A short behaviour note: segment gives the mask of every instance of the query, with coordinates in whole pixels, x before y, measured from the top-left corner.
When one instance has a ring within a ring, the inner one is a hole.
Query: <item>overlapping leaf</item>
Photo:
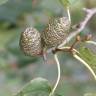
[[[77,1],[79,0],[59,0],[61,4],[65,7],[67,7],[72,4],[76,2]]]
[[[9,0],[0,0],[0,5],[1,5],[7,2]]]
[[[96,56],[92,51],[87,48],[83,47],[82,47],[78,50],[80,51],[78,51],[74,49],[73,57],[74,57],[87,67],[88,69],[94,77],[95,81],[96,79]]]
[[[21,91],[17,93],[18,94],[14,96],[49,96],[47,95],[51,92],[51,88],[47,80],[40,78],[36,78],[38,79],[35,79],[28,83]]]
[[[90,65],[91,68],[95,71],[96,71],[96,54],[93,53],[90,49],[83,47],[79,49],[80,54],[79,55],[86,63]]]
[[[69,6],[70,2],[69,4],[69,0],[59,0],[61,4],[65,7]]]

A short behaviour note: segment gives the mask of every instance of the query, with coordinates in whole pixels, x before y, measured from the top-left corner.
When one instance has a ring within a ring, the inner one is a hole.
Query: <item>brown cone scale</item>
[[[42,36],[43,41],[45,44],[45,45],[47,48],[56,47],[59,45],[64,41],[66,37],[69,33],[70,28],[71,24],[71,23],[68,19],[67,17],[60,17],[62,18],[58,18],[52,19],[50,20],[49,23],[44,31],[43,31],[41,36]]]
[[[41,37],[39,32],[34,28],[28,28],[23,32],[21,34],[20,42],[20,46],[21,50],[25,53],[25,55],[32,56],[36,55],[34,56],[38,55],[41,55],[42,51],[41,42]]]

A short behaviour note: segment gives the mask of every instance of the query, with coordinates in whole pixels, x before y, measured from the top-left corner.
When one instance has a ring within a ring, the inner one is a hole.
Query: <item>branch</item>
[[[52,96],[54,93],[59,83],[60,79],[60,64],[58,59],[57,54],[54,54],[54,58],[56,62],[58,70],[58,76],[55,86],[54,84],[54,89],[53,87],[51,94],[50,92],[49,96]]]
[[[75,49],[74,48],[70,51],[70,47],[63,47],[59,49],[57,49],[53,52],[56,53],[59,51],[63,52],[61,51],[65,52],[71,52],[73,54],[73,58],[74,57],[86,66],[93,76],[96,81],[96,75],[92,68],[81,58],[76,54],[80,54],[79,51],[78,51]]]
[[[83,21],[78,24],[79,26],[76,31],[71,32],[67,38],[65,39],[67,40],[62,41],[64,42],[57,47],[60,48],[70,41],[71,41],[71,39],[81,32],[85,27],[90,19],[91,19],[94,14],[96,14],[96,8],[90,9],[83,8],[85,9],[83,9],[87,14],[84,20],[85,21]]]

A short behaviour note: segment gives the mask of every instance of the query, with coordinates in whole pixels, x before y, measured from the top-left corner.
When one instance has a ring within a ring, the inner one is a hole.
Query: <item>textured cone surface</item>
[[[66,37],[69,33],[71,23],[70,22],[67,17],[61,17],[63,18],[58,18],[52,19],[50,20],[48,25],[44,31],[42,33],[42,35],[41,35],[46,46],[50,48],[51,47],[56,47],[62,43],[63,41],[63,39],[64,41]]]
[[[37,55],[41,54],[41,40],[40,33],[34,28],[28,28],[23,32],[21,34],[20,43],[20,47],[25,54],[30,56]]]

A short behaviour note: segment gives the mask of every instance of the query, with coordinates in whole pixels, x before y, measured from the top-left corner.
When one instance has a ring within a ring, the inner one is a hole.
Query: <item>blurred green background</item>
[[[32,26],[36,28],[41,32],[45,27],[50,17],[56,16],[54,17],[61,16],[66,16],[66,11],[58,1],[59,0],[9,0],[8,2],[0,6],[0,96],[11,96],[17,92],[24,85],[29,81],[34,78],[38,77],[42,77],[48,79],[53,86],[55,82],[57,77],[57,70],[55,62],[52,54],[48,54],[48,64],[43,64],[43,59],[40,57],[31,57],[25,56],[22,52],[19,47],[19,43],[20,33],[24,31],[26,27],[28,27]],[[69,55],[68,53],[60,53],[59,56],[60,61],[61,65],[61,79],[58,87],[60,95],[64,94],[64,96],[83,96],[83,94],[88,93],[96,92],[96,83],[90,73],[83,64],[80,63]],[[73,3],[71,6],[72,25],[77,23],[83,19],[85,15],[83,11],[82,10],[83,7],[91,8],[96,7],[96,0],[69,0]],[[93,38],[96,42],[96,16],[94,16],[82,33],[82,34],[86,34],[90,33],[94,36]],[[96,48],[92,47],[93,51],[96,52]]]

